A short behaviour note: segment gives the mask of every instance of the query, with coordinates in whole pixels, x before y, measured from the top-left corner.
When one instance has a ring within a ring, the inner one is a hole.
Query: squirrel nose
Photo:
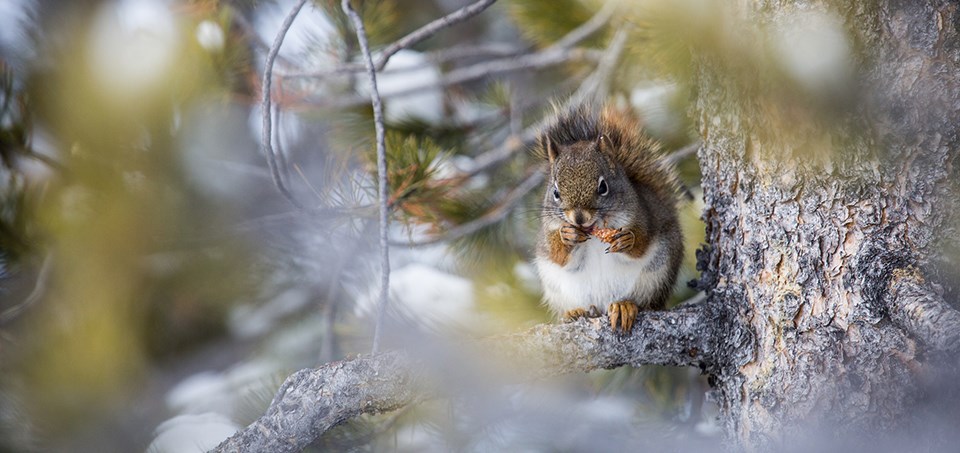
[[[593,218],[592,214],[586,211],[579,209],[575,209],[567,213],[568,219],[572,220],[572,222],[575,226],[582,227],[586,225],[591,222]]]

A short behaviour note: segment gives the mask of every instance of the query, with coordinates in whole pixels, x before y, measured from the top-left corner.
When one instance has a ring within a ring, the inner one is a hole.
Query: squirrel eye
[[[604,196],[608,195],[608,189],[609,191],[607,184],[603,178],[604,177],[600,177],[597,191],[599,195]]]
[[[560,197],[560,193],[558,189],[558,188],[555,187],[553,190],[553,195],[555,200],[559,201]]]

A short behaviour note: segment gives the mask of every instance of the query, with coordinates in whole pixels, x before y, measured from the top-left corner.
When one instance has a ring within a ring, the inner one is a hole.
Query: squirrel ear
[[[558,156],[559,151],[554,143],[550,140],[549,136],[545,136],[544,141],[544,145],[549,161],[551,165],[554,163]]]
[[[598,151],[603,152],[605,148],[609,147],[609,140],[605,135],[601,134],[600,134],[597,139],[597,147]]]

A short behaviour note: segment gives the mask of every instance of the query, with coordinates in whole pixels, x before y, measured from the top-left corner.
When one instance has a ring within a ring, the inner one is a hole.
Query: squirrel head
[[[630,201],[634,191],[628,186],[630,183],[621,166],[617,165],[609,152],[610,139],[601,134],[594,141],[580,141],[566,145],[560,145],[545,137],[543,144],[549,161],[550,177],[544,200],[545,210],[573,225],[588,230],[600,226],[606,227],[607,222],[614,220],[618,223],[622,222],[623,209]]]

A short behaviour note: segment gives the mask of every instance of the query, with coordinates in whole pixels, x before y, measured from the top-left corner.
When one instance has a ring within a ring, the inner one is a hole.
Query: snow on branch
[[[892,320],[926,345],[936,350],[951,353],[960,353],[960,313],[949,305],[923,278],[916,269],[901,269],[894,272],[889,285],[886,301],[888,312]]]
[[[433,368],[404,351],[391,351],[328,364],[312,369],[305,369],[292,374],[283,384],[264,415],[220,444],[214,452],[270,451],[275,452],[301,451],[337,424],[361,414],[391,411],[427,398],[442,396],[437,389],[442,387],[430,384],[429,370]],[[464,346],[464,351],[481,351],[474,362],[484,365],[483,359],[495,358],[497,363],[508,362],[514,375],[526,380],[576,372],[646,364],[705,367],[713,363],[714,349],[709,322],[701,304],[688,304],[669,311],[640,313],[631,335],[623,336],[613,332],[606,317],[556,325],[546,324],[536,326],[524,332],[484,339]]]

